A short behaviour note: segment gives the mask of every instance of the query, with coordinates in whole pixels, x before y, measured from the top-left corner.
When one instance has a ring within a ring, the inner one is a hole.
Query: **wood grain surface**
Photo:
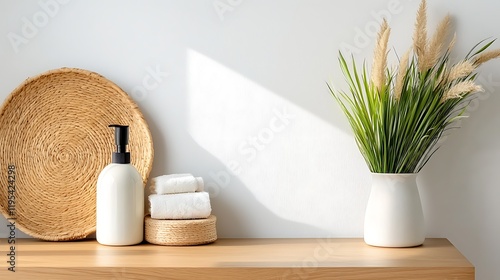
[[[475,267],[446,239],[427,239],[423,246],[412,248],[379,248],[366,245],[362,239],[220,239],[210,245],[192,246],[160,246],[148,244],[142,244],[134,246],[115,247],[100,245],[94,240],[88,240],[69,242],[50,242],[31,239],[17,239],[15,246],[15,272],[8,271],[10,246],[5,239],[0,239],[0,280],[17,279],[164,279],[308,279],[416,279],[427,280],[432,279],[451,280],[474,279]]]

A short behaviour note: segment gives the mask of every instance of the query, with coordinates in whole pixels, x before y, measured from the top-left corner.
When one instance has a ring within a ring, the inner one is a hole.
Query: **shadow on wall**
[[[470,113],[470,117],[462,121],[460,129],[456,130],[444,141],[441,149],[422,171],[421,178],[421,189],[422,199],[426,202],[424,206],[428,226],[433,229],[428,235],[447,238],[476,266],[476,279],[491,279],[495,278],[497,267],[500,260],[500,254],[494,244],[500,231],[500,222],[498,218],[499,205],[498,200],[499,195],[498,184],[500,177],[497,164],[500,158],[500,149],[498,145],[499,133],[492,133],[498,130],[498,123],[500,123],[500,114],[490,114],[496,111],[496,104],[500,101],[500,97],[497,93],[493,93],[488,100],[479,102],[480,109]]]

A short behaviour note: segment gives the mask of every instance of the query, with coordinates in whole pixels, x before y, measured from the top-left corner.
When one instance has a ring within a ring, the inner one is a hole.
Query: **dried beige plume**
[[[477,66],[481,65],[481,64],[493,59],[500,57],[500,49],[495,49],[497,50],[493,50],[485,52],[481,54],[474,60],[474,64]]]
[[[426,10],[426,0],[422,0],[418,9],[417,14],[414,33],[413,38],[413,48],[417,56],[419,63],[424,58],[426,49],[427,41],[427,34],[426,25],[427,21]]]
[[[444,50],[445,46],[445,41],[448,36],[449,31],[451,24],[451,17],[447,14],[439,24],[433,36],[429,42],[423,55],[419,61],[420,71],[426,71],[436,64],[436,63]]]
[[[399,100],[401,96],[403,88],[403,82],[404,78],[408,65],[411,49],[409,49],[404,55],[401,59],[400,62],[395,84],[394,91],[394,99]]]
[[[443,95],[441,99],[441,102],[445,102],[446,100],[456,98],[460,98],[464,95],[470,93],[476,92],[483,91],[482,87],[479,85],[474,84],[474,82],[470,80],[467,80],[456,84],[447,90]]]
[[[449,53],[454,47],[456,42],[456,32],[455,32],[452,39],[449,44],[447,49]]]
[[[465,60],[458,63],[451,68],[448,74],[446,81],[448,83],[459,78],[465,77],[470,74],[476,69],[477,65],[468,60]]]
[[[374,51],[374,58],[372,66],[371,76],[371,80],[373,84],[378,90],[380,93],[382,88],[386,81],[386,74],[385,74],[387,63],[387,56],[388,54],[387,49],[388,41],[390,33],[390,29],[386,20],[384,19],[381,25],[380,30],[378,34],[376,45]]]

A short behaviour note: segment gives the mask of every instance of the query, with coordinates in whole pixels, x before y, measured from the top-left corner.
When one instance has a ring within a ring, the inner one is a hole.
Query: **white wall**
[[[96,1],[61,1],[44,23],[44,11],[39,1],[14,1],[0,0],[0,98],[4,98],[26,78],[58,67],[78,67],[98,72],[118,84],[137,101],[151,128],[155,146],[155,163],[151,176],[168,173],[189,172],[205,177],[212,195],[213,210],[218,217],[219,237],[361,237],[364,213],[370,186],[370,174],[356,148],[346,120],[326,89],[325,81],[333,80],[337,87],[345,86],[336,59],[338,48],[353,50],[359,59],[370,61],[375,28],[380,15],[387,15],[393,30],[390,44],[402,53],[410,45],[414,16],[419,1],[404,0],[348,1],[306,0],[260,0]],[[448,237],[476,267],[478,279],[489,280],[500,276],[500,252],[497,239],[500,234],[499,172],[500,74],[500,61],[495,61],[482,68],[483,85],[488,91],[474,101],[470,118],[462,122],[462,128],[450,135],[419,177],[420,189],[426,216],[428,237]],[[458,38],[456,49],[461,56],[477,41],[491,36],[498,37],[500,2],[491,0],[461,1],[446,0],[429,2],[429,23],[431,27],[448,12],[453,16]],[[145,90],[141,82],[149,76],[158,82]],[[14,33],[23,37],[22,43],[13,44],[8,37]],[[22,30],[27,21],[38,24],[37,30]],[[231,9],[217,12],[213,5],[222,3]],[[5,220],[1,218],[0,236],[6,236]],[[234,173],[226,170],[237,163]],[[40,0],[41,4],[55,1]]]

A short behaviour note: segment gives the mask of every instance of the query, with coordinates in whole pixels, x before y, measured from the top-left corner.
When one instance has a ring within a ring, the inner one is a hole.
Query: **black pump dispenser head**
[[[130,163],[130,152],[127,152],[127,148],[129,137],[129,126],[125,125],[119,125],[113,124],[108,127],[115,127],[115,136],[116,152],[113,152],[112,157],[112,163],[126,164]]]

